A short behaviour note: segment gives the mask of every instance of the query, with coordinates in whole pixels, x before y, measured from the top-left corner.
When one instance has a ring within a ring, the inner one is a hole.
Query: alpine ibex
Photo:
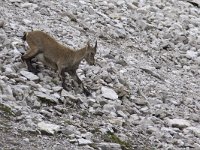
[[[80,63],[84,58],[89,65],[94,65],[95,63],[95,59],[94,59],[97,49],[97,40],[94,47],[90,46],[89,41],[86,46],[76,51],[67,47],[64,46],[59,43],[53,38],[46,33],[45,33],[41,31],[34,31],[30,32],[25,32],[23,37],[22,38],[23,40],[27,42],[29,47],[28,48],[27,53],[22,56],[22,60],[26,62],[29,71],[33,72],[34,74],[38,73],[38,70],[32,66],[32,61],[31,63],[32,58],[36,57],[46,65],[56,70],[58,70],[59,75],[61,78],[62,82],[62,86],[65,90],[66,89],[65,80],[65,72],[72,76],[72,77],[82,88],[85,95],[89,96],[90,92],[85,88],[82,82],[77,75],[76,71],[78,68]]]

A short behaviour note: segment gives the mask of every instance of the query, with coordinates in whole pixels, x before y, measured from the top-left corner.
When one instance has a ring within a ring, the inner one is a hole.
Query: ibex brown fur
[[[86,60],[89,65],[94,65],[95,61],[94,57],[96,53],[97,49],[97,42],[96,42],[94,47],[90,47],[89,41],[86,46],[76,51],[60,44],[53,38],[47,34],[41,31],[33,31],[31,32],[25,32],[23,37],[22,39],[27,42],[29,47],[27,53],[22,56],[22,60],[23,60],[27,63],[28,70],[34,73],[38,73],[38,70],[32,66],[31,59],[37,56],[44,64],[53,68],[54,69],[58,70],[60,76],[62,81],[62,85],[64,89],[66,89],[65,80],[65,72],[72,76],[73,79],[82,87],[84,92],[87,96],[91,94],[90,93],[84,86],[82,82],[77,75],[76,70],[78,69],[80,62],[84,59]]]

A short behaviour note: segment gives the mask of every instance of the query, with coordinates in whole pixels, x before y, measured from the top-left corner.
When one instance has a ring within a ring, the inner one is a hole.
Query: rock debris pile
[[[118,150],[171,149],[175,150],[180,149],[200,149],[200,49],[200,2],[193,0],[110,0],[51,0],[47,1],[37,0],[2,0],[0,7],[0,120],[0,149],[24,149],[84,150]],[[98,48],[96,58],[97,66],[89,66],[83,61],[77,71],[78,75],[84,83],[92,91],[92,96],[87,97],[80,91],[71,86],[71,78],[67,75],[68,92],[62,88],[60,79],[55,71],[34,60],[34,65],[39,66],[40,72],[37,76],[28,71],[20,56],[25,52],[24,44],[21,38],[24,31],[41,30],[48,33],[63,44],[76,49],[83,46],[89,40],[93,43],[98,40]]]

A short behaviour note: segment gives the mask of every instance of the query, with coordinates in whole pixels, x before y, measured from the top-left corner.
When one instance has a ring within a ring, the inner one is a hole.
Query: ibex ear
[[[96,52],[97,50],[97,41],[96,39],[94,50],[95,49]]]

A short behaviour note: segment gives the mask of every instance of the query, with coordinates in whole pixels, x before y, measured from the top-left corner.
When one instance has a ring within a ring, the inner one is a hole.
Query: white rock
[[[110,113],[111,112],[116,112],[116,109],[114,105],[110,104],[105,104],[103,107],[103,111],[106,112]]]
[[[146,1],[147,0],[139,0],[139,7],[141,7],[145,5]]]
[[[167,121],[170,126],[180,128],[180,129],[185,128],[190,126],[190,122],[188,120],[182,119],[168,119]]]
[[[80,98],[76,96],[75,96],[71,93],[66,91],[66,90],[63,89],[61,93],[61,96],[64,96],[70,99],[71,100],[78,100]]]
[[[21,2],[23,0],[8,0],[13,3],[16,2]]]
[[[183,132],[187,133],[187,131],[192,131],[195,135],[196,136],[200,138],[200,127],[189,127],[183,130],[185,131]]]
[[[28,142],[30,142],[29,138],[24,138],[23,141]]]
[[[85,1],[81,0],[79,0],[80,3],[84,5],[87,4]]]
[[[199,64],[200,64],[200,57],[196,57],[198,58],[195,58],[196,63]]]
[[[80,131],[78,131],[77,127],[76,127],[72,125],[67,125],[66,128],[61,132],[70,136],[75,134],[76,135],[80,135],[81,134]]]
[[[33,22],[27,19],[24,19],[22,20],[25,25],[28,25],[32,23]]]
[[[90,139],[94,136],[93,135],[91,132],[87,132],[82,134],[81,133],[81,137],[83,137],[85,139]]]
[[[60,130],[60,126],[58,125],[49,123],[42,121],[43,122],[39,122],[38,125],[39,130],[44,131],[48,133],[53,135],[54,133],[59,131]]]
[[[63,89],[61,92],[61,95],[62,97],[67,96],[69,95],[69,91],[68,93],[67,91]]]
[[[127,116],[123,111],[119,110],[118,109],[117,113],[120,117],[127,118]]]
[[[35,100],[33,106],[35,108],[40,108],[41,104],[38,100]]]
[[[96,110],[92,107],[90,107],[88,111],[91,113],[94,113],[95,111]]]
[[[118,126],[122,126],[125,121],[122,117],[119,117],[110,119],[109,120],[110,123]]]
[[[124,4],[126,2],[123,0],[117,0],[117,2],[116,2],[118,6],[120,6]]]
[[[137,8],[138,7],[133,4],[129,2],[128,1],[127,5],[129,9],[136,10]]]
[[[81,145],[86,145],[94,143],[93,142],[89,140],[81,138],[82,139],[78,139],[78,144]]]
[[[108,99],[112,99],[113,100],[118,99],[118,95],[117,94],[113,89],[103,86],[102,86],[101,90],[102,94],[103,97]]]
[[[22,8],[29,8],[30,7],[34,9],[38,7],[38,5],[36,4],[31,3],[27,2],[23,3],[21,5]]]
[[[176,134],[176,130],[175,132],[174,128],[169,127],[171,128],[166,127],[162,127],[161,130],[162,132],[166,132],[172,134],[170,135]]]
[[[14,72],[12,68],[8,66],[5,67],[4,65],[5,69],[5,73],[10,73]]]
[[[45,94],[41,92],[35,91],[34,93],[36,96],[41,98],[44,99],[45,102],[46,100],[50,102],[58,104],[58,99],[57,99],[54,97],[50,95]]]
[[[146,107],[142,107],[140,110],[143,112],[147,113],[147,112],[149,109],[149,107],[145,106]]]
[[[147,101],[143,98],[139,97],[141,98],[132,98],[134,99],[131,98],[135,104],[140,105],[142,106],[147,105]]]
[[[62,87],[60,86],[55,86],[57,87],[52,87],[52,90],[56,92],[63,90],[62,89]]]
[[[120,144],[116,143],[111,143],[101,142],[103,143],[98,143],[96,146],[102,149],[107,150],[121,150],[121,148]]]
[[[48,89],[43,87],[39,87],[38,90],[38,91],[42,92],[46,94],[50,94],[51,91]]]
[[[143,14],[147,14],[150,7],[149,5],[142,7],[137,9],[137,12]]]
[[[33,74],[33,73],[26,71],[20,71],[21,76],[22,75],[28,79],[32,81],[39,80],[39,77],[38,76]]]
[[[13,91],[10,85],[5,86],[3,87],[5,91],[5,94],[12,96],[13,96]]]
[[[95,104],[96,100],[91,98],[90,98],[86,100],[88,101],[87,102],[89,106],[93,106],[91,105]]]
[[[116,7],[115,4],[111,3],[108,3],[107,5],[109,9],[114,9]]]
[[[186,57],[192,59],[196,58],[198,56],[198,52],[193,51],[189,50],[188,50],[186,54]]]
[[[200,144],[196,143],[194,143],[194,149],[200,149]]]
[[[60,94],[56,93],[52,94],[52,96],[58,99],[60,99],[61,98]]]
[[[133,114],[128,117],[134,120],[134,121],[138,121],[140,118],[137,114]]]

